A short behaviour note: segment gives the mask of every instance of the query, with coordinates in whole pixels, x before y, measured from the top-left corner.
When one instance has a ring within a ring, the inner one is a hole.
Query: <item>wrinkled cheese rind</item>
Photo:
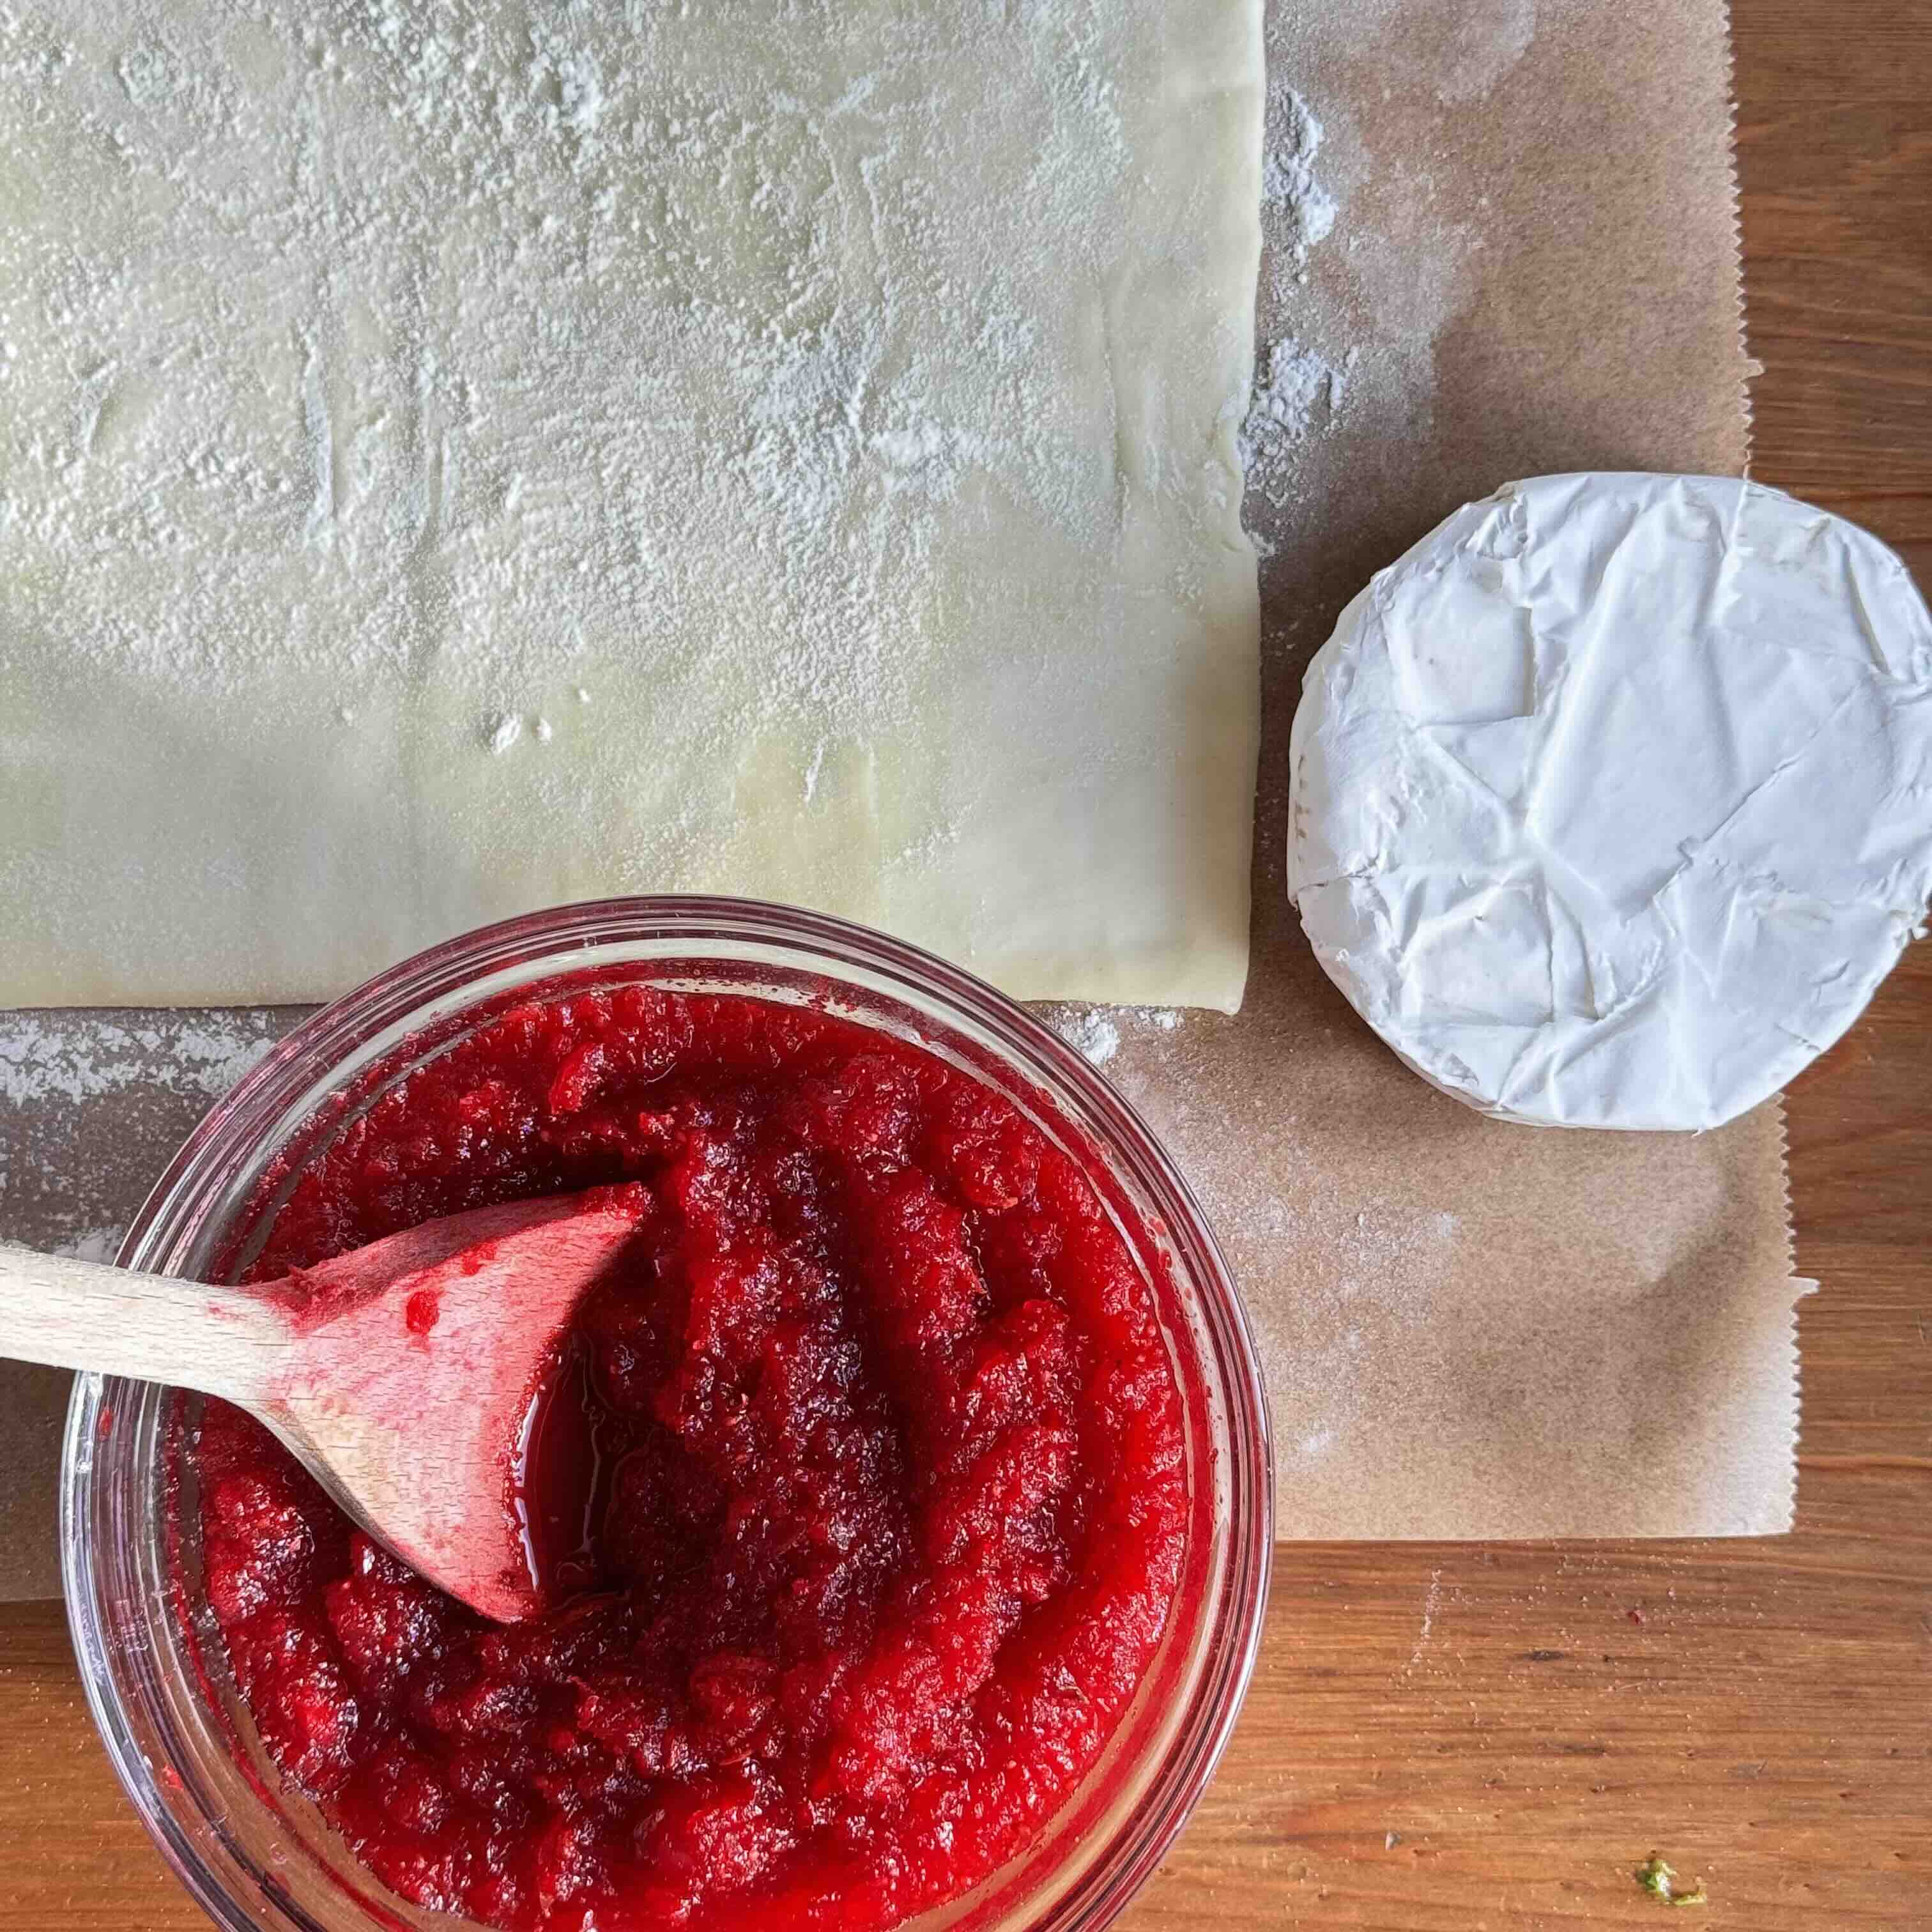
[[[1292,733],[1288,887],[1319,960],[1366,1022],[1423,1078],[1481,1110],[1514,1121],[1584,1127],[1694,1130],[1717,1126],[1767,1099],[1845,1033],[1922,924],[1932,888],[1932,617],[1900,560],[1864,530],[1778,492],[1735,479],[1594,472],[1520,482],[1456,512],[1356,597],[1310,666]]]

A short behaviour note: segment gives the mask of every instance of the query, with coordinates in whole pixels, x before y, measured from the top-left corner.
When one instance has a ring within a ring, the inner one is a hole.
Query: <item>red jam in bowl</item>
[[[514,1628],[485,1624],[354,1531],[263,1430],[211,1402],[191,1450],[200,1481],[206,1593],[242,1695],[280,1772],[319,1803],[362,1860],[408,1900],[520,1932],[812,1924],[876,1932],[962,1892],[1033,1839],[1102,1750],[1154,1653],[1180,1584],[1187,1525],[1184,1416],[1150,1290],[1080,1170],[1006,1101],[934,1054],[809,1008],[634,988],[520,1006],[415,1069],[302,1171],[250,1274],[264,1280],[432,1217],[494,1202],[631,1180],[649,1197],[639,1234],[582,1304],[530,1446],[529,1542],[555,1607]]]

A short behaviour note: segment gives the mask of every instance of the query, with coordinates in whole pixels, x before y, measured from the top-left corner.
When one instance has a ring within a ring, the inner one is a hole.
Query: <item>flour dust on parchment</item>
[[[1291,86],[1282,86],[1270,92],[1262,183],[1264,204],[1279,210],[1286,220],[1288,259],[1298,272],[1304,268],[1310,250],[1333,231],[1339,210],[1334,196],[1315,171],[1327,132],[1305,100]]]
[[[1341,208],[1319,166],[1328,131],[1309,104],[1287,80],[1273,75],[1268,94],[1262,182],[1265,274],[1270,284],[1262,312],[1282,309],[1298,327],[1316,324],[1309,265],[1311,253],[1334,233]],[[1329,428],[1343,405],[1349,377],[1363,352],[1357,344],[1327,351],[1294,333],[1281,333],[1258,344],[1253,391],[1240,432],[1239,448],[1249,487],[1279,506],[1289,494],[1300,445]]]
[[[40,1010],[0,1013],[0,1103],[14,1110],[51,1101],[78,1106],[137,1090],[152,1090],[206,1103],[224,1094],[260,1059],[286,1027],[278,1015],[262,1010],[106,1014]]]
[[[1400,442],[1424,440],[1430,414],[1436,340],[1459,314],[1472,258],[1483,247],[1479,220],[1442,212],[1426,152],[1372,154],[1362,144],[1349,101],[1315,99],[1302,55],[1303,37],[1323,31],[1316,0],[1291,0],[1270,11],[1271,40],[1263,176],[1264,261],[1254,384],[1239,440],[1250,491],[1249,524],[1264,556],[1282,543],[1267,526],[1288,523],[1310,489],[1333,486],[1328,470],[1310,473],[1310,446],[1332,440],[1339,430]],[[1423,56],[1391,44],[1387,77],[1420,85],[1410,66],[1422,62],[1441,115],[1450,122],[1478,112],[1533,44],[1538,22],[1536,0],[1500,0],[1493,8],[1463,10],[1441,25],[1442,46]],[[1364,0],[1357,28],[1372,35],[1374,16],[1386,15],[1391,31],[1406,15],[1388,0]]]
[[[100,1264],[114,1263],[126,1230],[116,1224],[80,1228],[79,1232],[54,1244],[49,1251],[56,1256]]]
[[[298,1017],[287,1010],[26,1011],[0,1012],[0,1238],[87,1259],[110,1260],[150,1186],[208,1108],[252,1068]]]
[[[1183,1023],[1181,1010],[1168,1008],[1112,1007],[1066,1004],[1046,1008],[1045,1016],[1054,1030],[1094,1066],[1106,1066],[1116,1057],[1125,1040],[1155,1038],[1175,1032]]]

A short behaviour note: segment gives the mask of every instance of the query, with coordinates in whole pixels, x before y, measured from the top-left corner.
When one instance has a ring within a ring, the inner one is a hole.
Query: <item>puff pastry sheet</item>
[[[453,932],[546,903],[615,892],[716,890],[795,901],[890,928],[982,972],[1017,995],[1238,1006],[1246,967],[1258,613],[1235,442],[1252,358],[1263,76],[1259,0],[581,5],[148,6],[94,1],[8,13],[0,29],[0,1004],[243,1003],[322,998]]]

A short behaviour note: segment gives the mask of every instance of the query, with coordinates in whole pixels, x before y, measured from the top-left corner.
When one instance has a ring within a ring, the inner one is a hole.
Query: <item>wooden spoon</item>
[[[512,1456],[554,1348],[582,1294],[638,1226],[646,1196],[634,1186],[484,1208],[426,1223],[290,1276],[239,1291],[0,1246],[0,1352],[16,1358],[184,1386],[222,1398],[251,1412],[274,1432],[351,1517],[424,1576],[493,1619],[512,1622],[538,1606],[523,1538],[510,1508]]]

